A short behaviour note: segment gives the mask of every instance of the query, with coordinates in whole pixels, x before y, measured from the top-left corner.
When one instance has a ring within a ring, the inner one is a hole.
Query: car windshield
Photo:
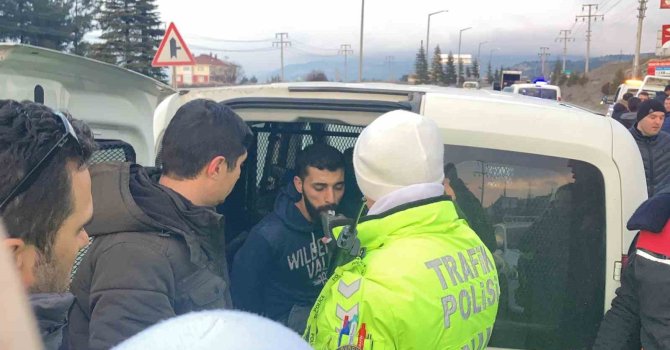
[[[533,88],[525,88],[519,89],[519,94],[546,99],[557,100],[557,91],[552,89],[544,89],[540,87],[535,87]]]

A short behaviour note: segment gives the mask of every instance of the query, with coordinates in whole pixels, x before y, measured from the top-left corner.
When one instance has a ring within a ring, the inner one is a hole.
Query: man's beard
[[[315,225],[320,225],[320,214],[327,211],[331,210],[335,211],[337,208],[337,204],[332,204],[319,207],[314,206],[309,199],[305,196],[304,192],[305,192],[303,187],[303,192],[302,196],[307,210],[312,220]]]
[[[53,254],[45,254],[40,252],[34,268],[35,282],[29,289],[30,293],[66,293],[69,289],[70,281],[69,277],[70,273],[69,269],[66,269],[55,261]]]

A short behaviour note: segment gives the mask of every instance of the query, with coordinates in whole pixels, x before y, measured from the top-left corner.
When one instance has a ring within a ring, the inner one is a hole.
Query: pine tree
[[[494,80],[497,80],[500,76],[500,72],[497,68],[494,72]]]
[[[434,51],[431,68],[431,82],[434,84],[445,84],[445,76],[442,63],[441,51],[439,45],[437,45]]]
[[[456,82],[456,69],[454,64],[454,60],[453,53],[450,51],[448,55],[447,62],[445,66],[445,75],[446,81],[448,85],[455,84]]]
[[[471,78],[472,74],[471,69],[468,65],[468,67],[466,67],[465,74],[466,78]]]
[[[465,70],[464,72],[464,67],[463,63],[462,58],[459,57],[457,64],[458,69],[457,72],[458,76],[459,74],[459,79],[458,79],[460,82],[462,84],[464,80]]]
[[[100,4],[101,0],[71,0],[71,6],[70,13],[72,20],[71,24],[72,42],[72,47],[71,52],[78,55],[85,55],[88,51],[91,45],[83,40],[83,38],[87,33],[96,28],[94,21],[95,15]]]
[[[13,40],[23,43],[63,51],[72,40],[71,31],[71,18],[69,14],[70,1],[50,0],[1,0],[0,5],[0,40]]]
[[[160,23],[155,0],[104,0],[104,5],[98,20],[103,33],[100,38],[104,42],[93,45],[91,54],[93,58],[121,66],[160,80],[166,80],[166,75],[162,68],[151,67],[151,62],[160,42],[163,32],[160,28]]]
[[[493,83],[494,79],[494,75],[492,75],[492,68],[490,60],[487,67],[487,81],[491,84]]]
[[[429,82],[428,65],[425,52],[423,46],[423,42],[421,42],[420,48],[416,56],[415,67],[415,71],[417,78],[417,84],[425,84]]]
[[[480,72],[479,63],[477,59],[475,59],[477,58],[473,59],[472,68],[471,72],[473,77],[476,79],[479,79],[480,77]]]

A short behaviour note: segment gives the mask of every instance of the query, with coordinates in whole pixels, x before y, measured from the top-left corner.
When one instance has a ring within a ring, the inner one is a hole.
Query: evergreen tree
[[[249,83],[252,84],[256,84],[258,83],[258,79],[254,76],[253,76],[249,79]]]
[[[160,28],[160,23],[155,0],[104,0],[103,8],[100,12],[99,21],[103,33],[100,38],[103,42],[92,46],[91,54],[93,58],[121,66],[160,80],[166,80],[166,75],[162,68],[151,67],[151,62],[164,32]]]
[[[423,46],[423,42],[422,42],[419,50],[416,56],[415,67],[415,73],[417,77],[417,84],[425,84],[429,82],[428,65],[425,52]]]
[[[613,94],[619,86],[621,84],[625,82],[626,78],[623,69],[619,69],[615,74],[614,78],[611,85],[612,92],[611,93]]]
[[[464,80],[464,73],[465,75],[464,66],[462,60],[462,58],[459,58],[457,63],[457,67],[458,67],[457,73],[460,77],[459,78],[460,83],[462,84]]]
[[[490,60],[487,67],[487,81],[491,84],[492,84],[494,80],[494,76],[492,73],[492,68]]]
[[[467,68],[466,66],[465,74],[466,78],[471,78],[472,76],[471,68],[468,66]]]
[[[494,76],[493,74],[494,80],[498,80],[500,78],[501,74],[499,70],[497,68],[494,72]]]
[[[70,12],[72,19],[71,25],[72,41],[72,47],[71,52],[75,54],[85,56],[91,45],[83,40],[83,38],[87,33],[96,28],[94,22],[94,18],[101,1],[102,0],[72,0]]]
[[[58,50],[64,50],[71,41],[71,18],[69,14],[70,1],[58,0],[1,0],[0,5],[0,40],[12,40],[27,44]]]
[[[441,51],[439,45],[437,45],[434,51],[431,68],[431,82],[434,84],[444,84],[446,80],[443,67],[441,60]]]
[[[481,78],[480,77],[480,69],[478,60],[475,58],[474,60],[473,58],[472,68],[471,72],[473,77],[477,79]]]
[[[446,82],[448,85],[455,84],[456,82],[456,69],[454,64],[454,60],[453,53],[450,51],[448,55],[447,62],[445,68],[445,76]]]

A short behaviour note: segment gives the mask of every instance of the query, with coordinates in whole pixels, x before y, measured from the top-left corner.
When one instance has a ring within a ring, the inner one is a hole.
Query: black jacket
[[[40,293],[29,295],[31,305],[37,321],[40,334],[46,350],[52,350],[67,349],[67,339],[63,339],[67,330],[67,315],[74,301],[74,296],[70,293],[57,294],[55,293]]]
[[[223,241],[222,218],[212,208],[196,206],[177,193],[153,181],[144,168],[126,163],[104,163],[91,166],[94,213],[93,221],[86,228],[93,241],[74,278],[71,289],[77,300],[70,314],[70,344],[72,349],[107,349],[115,345],[161,320],[196,310],[226,308],[231,306],[225,262],[218,242]]]
[[[326,281],[330,254],[327,246],[319,240],[324,235],[316,226],[306,220],[295,204],[301,197],[291,182],[280,191],[275,203],[274,210],[252,229],[246,241],[235,256],[232,272],[232,294],[235,307],[262,315],[281,322],[300,333],[304,330],[306,319],[311,308]]]
[[[640,150],[645,172],[648,194],[651,197],[660,190],[670,183],[670,134],[661,131],[658,135],[650,137],[644,136],[637,128],[637,122],[629,130],[633,136]]]

